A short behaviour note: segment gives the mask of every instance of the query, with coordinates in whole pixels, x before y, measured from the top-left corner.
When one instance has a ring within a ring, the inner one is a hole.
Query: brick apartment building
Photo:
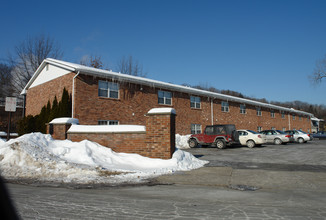
[[[300,129],[307,132],[311,132],[311,120],[312,114],[297,110],[232,96],[192,88],[134,76],[108,71],[48,58],[44,60],[22,92],[26,97],[26,115],[35,115],[40,113],[42,107],[53,100],[55,95],[59,100],[65,87],[72,96],[72,117],[79,119],[80,124],[96,125],[100,124],[122,124],[145,125],[145,115],[150,109],[160,107],[170,107],[175,109],[177,114],[176,121],[176,133],[187,134],[201,132],[206,125],[215,124],[223,124],[234,123],[238,129],[249,129],[253,130],[276,129],[282,130],[295,129]]]

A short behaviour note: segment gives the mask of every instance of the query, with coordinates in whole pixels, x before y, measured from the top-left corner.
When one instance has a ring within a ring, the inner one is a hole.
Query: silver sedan
[[[273,143],[277,145],[284,144],[285,144],[289,143],[292,139],[293,137],[290,135],[283,132],[279,130],[265,130],[261,132],[259,132],[266,135],[266,136],[267,143]]]

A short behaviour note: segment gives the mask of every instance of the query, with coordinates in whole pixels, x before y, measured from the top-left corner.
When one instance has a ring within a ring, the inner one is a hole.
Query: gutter
[[[75,98],[75,79],[80,73],[80,71],[78,71],[76,75],[73,77],[72,88],[72,113],[71,117],[74,118],[74,112]]]

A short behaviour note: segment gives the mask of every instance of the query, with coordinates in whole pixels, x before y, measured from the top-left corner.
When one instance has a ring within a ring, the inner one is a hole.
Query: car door
[[[248,139],[248,132],[244,131],[238,131],[240,144],[242,145],[246,145],[246,143]]]
[[[267,130],[269,131],[265,131],[264,134],[266,135],[266,139],[268,143],[273,143],[274,141],[274,135],[273,135],[271,130]]]

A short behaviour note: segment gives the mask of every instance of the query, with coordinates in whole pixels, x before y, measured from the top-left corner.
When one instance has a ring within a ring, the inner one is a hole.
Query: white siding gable
[[[29,88],[31,88],[40,85],[44,83],[60,77],[67,74],[71,72],[71,71],[55,66],[51,64],[47,64],[42,70],[38,76]]]

